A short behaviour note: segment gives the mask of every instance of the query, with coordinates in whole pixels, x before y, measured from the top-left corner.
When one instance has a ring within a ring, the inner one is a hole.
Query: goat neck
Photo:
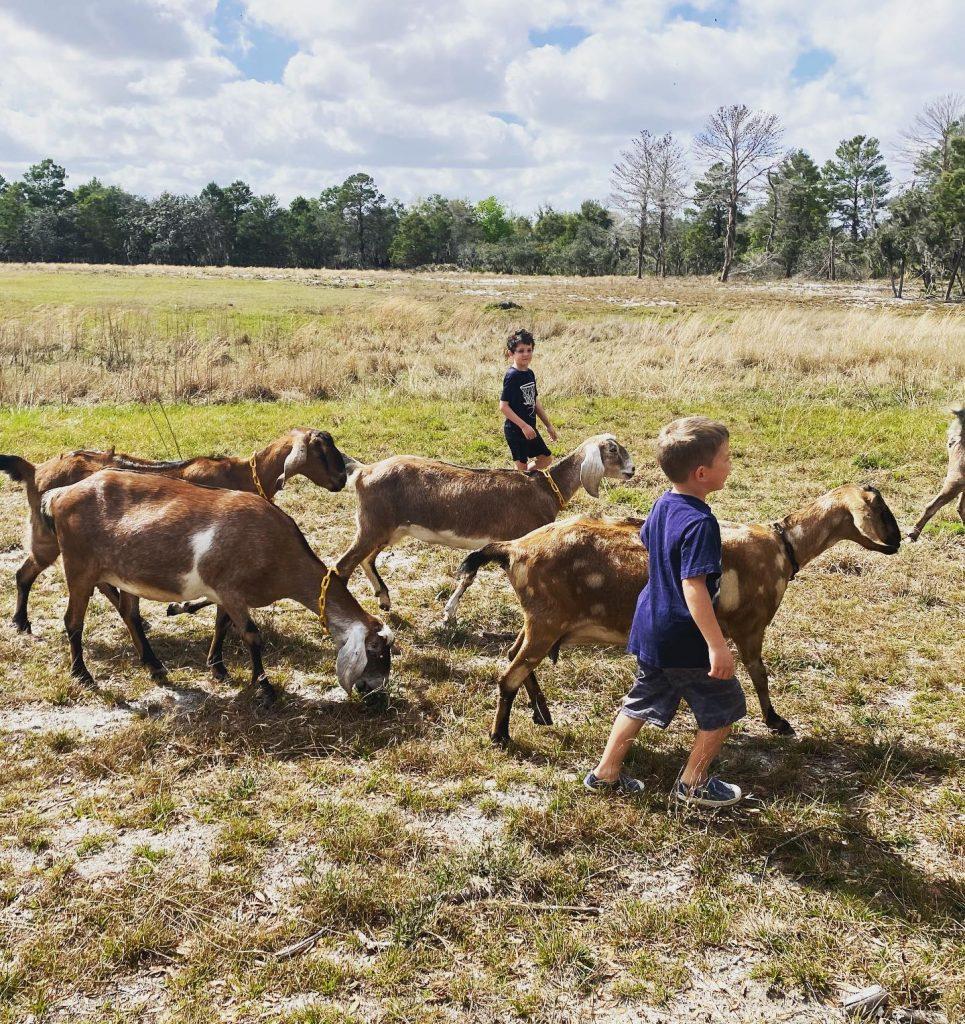
[[[803,509],[793,512],[780,521],[784,529],[786,538],[793,550],[800,569],[840,541],[846,539],[853,524],[850,511],[835,500],[833,494],[825,494]]]
[[[293,440],[290,432],[274,440],[254,454],[254,462],[260,483],[267,497],[270,501],[278,491],[277,483],[283,471],[285,462],[293,447]],[[251,467],[248,459],[241,459],[247,475],[251,477]],[[255,483],[249,479],[249,485],[246,489],[253,489]]]
[[[351,593],[343,579],[333,572],[330,577],[326,595],[324,624],[338,645],[343,643],[350,628],[361,622],[368,630],[379,625],[376,619],[364,610]],[[328,571],[324,563],[314,558],[312,563],[299,567],[291,576],[291,597],[313,613],[318,616],[321,588]]]
[[[583,460],[583,447],[581,446],[560,459],[549,467],[549,472],[567,503],[572,499],[581,486],[580,470]]]

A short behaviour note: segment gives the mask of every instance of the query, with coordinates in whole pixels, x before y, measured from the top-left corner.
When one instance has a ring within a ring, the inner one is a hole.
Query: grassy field
[[[494,750],[486,738],[503,651],[518,622],[517,606],[501,573],[485,571],[463,602],[457,630],[436,626],[459,554],[407,542],[383,557],[399,648],[388,710],[374,711],[337,689],[332,642],[305,611],[287,604],[260,611],[268,670],[285,695],[266,713],[204,675],[210,614],[176,620],[146,602],[155,647],[171,671],[172,687],[157,689],[138,666],[115,611],[96,598],[88,618],[88,662],[103,689],[91,694],[70,682],[62,618],[67,598],[59,565],[40,578],[32,595],[33,638],[0,626],[0,1023],[20,1021],[559,1022],[839,1020],[842,995],[875,983],[920,1021],[965,1020],[965,639],[965,530],[946,508],[920,540],[889,558],[843,544],[809,565],[790,589],[764,644],[776,708],[798,728],[795,740],[770,736],[753,700],[720,768],[752,794],[737,810],[712,817],[679,811],[666,797],[691,739],[686,714],[665,733],[644,731],[628,766],[648,787],[638,804],[593,798],[580,790],[633,673],[620,650],[569,651],[540,674],[557,723],[540,729],[518,705],[511,750]],[[658,426],[685,410],[719,416],[731,426],[736,470],[714,507],[721,519],[769,521],[844,481],[873,481],[907,528],[943,476],[945,406],[965,393],[965,317],[944,307],[891,303],[879,288],[719,287],[710,283],[311,272],[0,268],[0,449],[39,460],[68,447],[109,447],[162,458],[178,454],[157,407],[134,402],[161,395],[181,454],[248,452],[296,423],[330,428],[343,450],[367,461],[403,450],[493,466],[507,458],[494,412],[500,337],[519,322],[538,331],[536,369],[565,451],[589,434],[611,429],[637,458],[638,477],[593,499],[581,493],[574,512],[645,513],[663,486],[649,453]],[[352,537],[353,493],[328,494],[300,479],[278,499],[327,561]],[[2,478],[0,513],[4,614],[12,610],[25,495]],[[228,665],[239,684],[247,674],[241,645],[228,644]],[[373,612],[377,608],[360,573],[352,589]]]

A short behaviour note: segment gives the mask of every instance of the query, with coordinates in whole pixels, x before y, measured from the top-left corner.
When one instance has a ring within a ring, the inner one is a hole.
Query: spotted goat
[[[521,684],[527,688],[537,724],[551,724],[551,714],[534,672],[547,654],[555,661],[561,645],[626,644],[637,600],[648,579],[648,554],[639,537],[642,520],[572,518],[543,527],[509,543],[495,543],[469,555],[458,570],[463,577],[473,577],[481,566],[494,562],[503,567],[523,607],[524,625],[510,651],[510,664],[500,679],[498,703],[491,733],[494,742],[508,744],[511,707]],[[775,711],[770,700],[768,674],[762,658],[763,636],[780,605],[788,584],[803,566],[837,543],[849,539],[870,550],[890,555],[898,551],[901,538],[898,524],[879,491],[869,486],[848,485],[837,488],[776,523],[737,526],[722,524],[723,568],[717,611],[723,631],[734,643],[755,687],[766,726],[780,734],[794,734],[790,723]]]
[[[953,417],[947,433],[948,463],[946,476],[941,489],[928,505],[908,535],[909,540],[916,542],[924,527],[940,508],[958,497],[957,512],[965,525],[965,404],[951,409]]]
[[[108,467],[175,478],[209,486],[257,493],[270,501],[289,479],[300,474],[327,490],[339,492],[346,484],[346,472],[342,454],[327,431],[295,427],[256,452],[249,459],[234,457],[201,457],[175,462],[151,461],[120,453],[80,450],[61,454],[37,465],[17,455],[0,455],[0,470],[25,486],[29,508],[24,530],[25,559],[16,573],[17,605],[11,621],[18,631],[31,632],[28,605],[30,591],[38,576],[59,557],[60,551],[55,534],[46,525],[40,510],[41,497],[48,490],[77,482]],[[102,590],[114,606],[119,608],[120,599],[116,588],[106,585]]]
[[[453,548],[478,549],[493,541],[513,539],[553,521],[581,486],[596,498],[603,478],[630,480],[636,471],[629,453],[610,433],[591,437],[546,470],[523,474],[514,470],[469,468],[409,455],[394,456],[368,466],[348,458],[349,486],[354,485],[358,497],[357,532],[352,544],[336,563],[336,571],[347,580],[361,563],[384,611],[392,607],[388,589],[375,567],[376,558],[384,548],[406,536]],[[460,587],[447,601],[445,619],[452,620],[464,587]]]
[[[203,598],[219,606],[208,664],[218,679],[228,677],[221,650],[228,623],[235,625],[251,659],[251,684],[267,702],[275,695],[263,667],[261,637],[249,611],[287,598],[294,600],[319,615],[337,643],[336,674],[346,693],[382,690],[389,675],[392,633],[358,604],[342,580],[314,554],[295,522],[277,507],[254,494],[200,486],[178,479],[107,469],[72,485],[45,491],[39,509],[46,525],[55,535],[62,556],[69,594],[65,623],[71,651],[71,675],[90,686],[94,681],[83,659],[82,634],[88,602],[95,588],[107,584],[119,591],[119,611],[141,659],[155,677],[163,677],[166,671],[148,641],[134,603],[137,598],[168,602]]]

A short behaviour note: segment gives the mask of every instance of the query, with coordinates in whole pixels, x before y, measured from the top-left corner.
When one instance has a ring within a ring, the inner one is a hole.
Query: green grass
[[[691,738],[686,714],[666,732],[643,732],[628,765],[648,787],[639,804],[593,799],[577,783],[600,750],[632,669],[619,649],[573,650],[539,672],[557,724],[541,730],[518,701],[511,750],[494,750],[486,738],[501,661],[499,635],[515,631],[519,611],[500,572],[484,572],[463,602],[459,628],[441,631],[435,620],[461,554],[407,542],[386,557],[383,573],[396,601],[389,619],[400,643],[389,706],[381,712],[335,697],[333,644],[306,612],[286,604],[256,613],[266,638],[266,666],[285,696],[269,714],[205,677],[210,616],[166,619],[160,606],[144,603],[153,641],[183,702],[152,688],[113,609],[95,599],[86,623],[89,662],[104,690],[93,694],[68,681],[62,570],[45,572],[32,592],[33,639],[0,630],[0,1024],[64,1019],[147,1022],[159,1007],[179,1022],[263,1019],[273,1022],[575,1020],[651,1007],[682,1021],[711,1011],[764,1020],[793,1011],[802,1021],[832,1018],[843,992],[874,983],[886,985],[894,1005],[922,1011],[933,1021],[961,1021],[965,1012],[965,861],[961,612],[965,531],[947,508],[919,541],[890,559],[843,544],[807,567],[789,591],[764,643],[775,705],[797,726],[798,739],[772,738],[752,710],[724,751],[721,769],[752,794],[736,811],[711,818],[678,810],[667,797]],[[594,432],[613,431],[637,458],[637,479],[574,501],[572,512],[645,513],[664,485],[650,455],[658,426],[677,413],[700,410],[731,426],[736,471],[714,506],[721,519],[769,521],[844,481],[877,483],[902,524],[910,524],[943,475],[945,417],[855,377],[834,400],[788,392],[778,374],[761,374],[754,385],[693,399],[676,393],[547,397],[565,450]],[[296,423],[329,428],[342,449],[366,460],[404,451],[493,466],[506,460],[492,402],[371,390],[347,400],[166,406],[182,454],[247,453]],[[374,289],[327,289],[286,282],[130,280],[67,273],[45,275],[50,303],[77,301],[77,288],[104,289],[95,301],[167,304],[189,297],[195,311],[235,301],[240,315],[303,316],[308,301],[370,302]],[[109,447],[158,458],[178,454],[144,406],[124,404],[0,409],[0,449],[38,460],[70,447]],[[279,499],[326,560],[344,550],[353,534],[354,494],[322,492],[299,479]],[[4,477],[0,492],[0,544],[5,612],[11,607],[25,499]],[[232,639],[225,652],[235,682],[245,675],[244,650]],[[36,280],[4,301],[38,302]],[[367,608],[378,611],[361,575],[351,585]],[[291,957],[277,954],[317,932],[310,947]],[[146,716],[126,712],[121,696],[142,704]]]

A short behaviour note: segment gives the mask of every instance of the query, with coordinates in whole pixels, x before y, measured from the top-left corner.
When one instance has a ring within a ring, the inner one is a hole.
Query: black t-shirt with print
[[[532,370],[519,370],[511,366],[505,375],[500,400],[507,402],[514,413],[535,428],[537,419],[536,414],[536,400],[538,394],[535,375]]]

